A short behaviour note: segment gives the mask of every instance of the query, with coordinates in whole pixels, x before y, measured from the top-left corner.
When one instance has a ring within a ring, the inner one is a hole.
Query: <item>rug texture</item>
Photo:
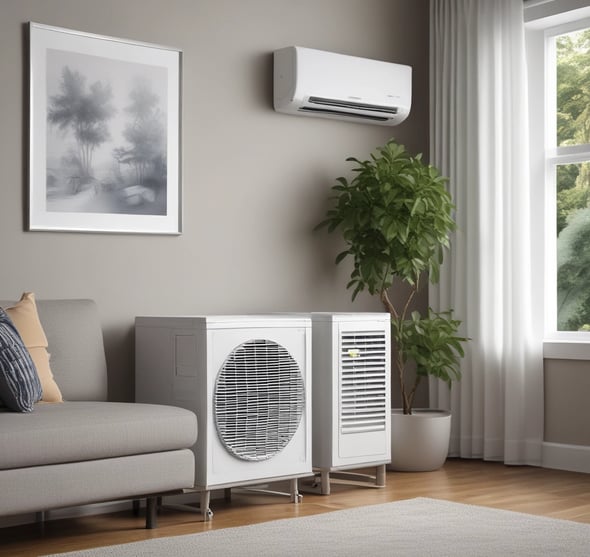
[[[590,525],[568,521],[425,498],[417,498],[408,500],[252,525],[211,531],[196,534],[164,538],[62,554],[71,557],[140,557],[150,556],[197,557],[338,556],[372,557],[383,556],[418,556],[422,557],[493,556],[565,556],[590,556]]]

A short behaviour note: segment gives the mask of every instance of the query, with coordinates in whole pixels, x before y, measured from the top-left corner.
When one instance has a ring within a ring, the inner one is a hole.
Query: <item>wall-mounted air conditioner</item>
[[[274,107],[276,111],[290,114],[327,117],[389,126],[401,123],[409,114],[411,105],[412,71],[410,66],[311,49],[295,46],[274,51]]]
[[[299,502],[297,478],[312,475],[311,442],[311,319],[300,316],[208,316],[136,317],[136,401],[182,406],[195,412],[198,419],[198,439],[194,449],[196,464],[195,488],[201,493],[201,510],[206,521],[212,514],[209,508],[211,490],[286,480],[290,480],[292,502]]]
[[[312,378],[313,402],[312,406],[313,424],[312,443],[313,467],[321,476],[321,494],[330,493],[330,473],[337,479],[364,481],[373,480],[375,485],[384,487],[386,466],[391,460],[391,387],[390,383],[391,333],[390,315],[386,313],[312,313]],[[375,477],[361,473],[340,473],[344,470],[374,467],[376,471]]]

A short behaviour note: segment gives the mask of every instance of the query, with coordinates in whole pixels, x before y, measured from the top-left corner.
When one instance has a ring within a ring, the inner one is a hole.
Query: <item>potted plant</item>
[[[451,214],[454,207],[445,186],[446,180],[434,167],[423,162],[421,155],[411,156],[401,144],[391,140],[364,161],[351,157],[346,160],[355,162],[354,176],[350,181],[340,176],[333,188],[333,205],[317,228],[327,227],[329,232],[339,230],[348,248],[336,256],[336,264],[350,256],[353,260],[353,268],[347,288],[352,289],[353,301],[362,290],[378,296],[391,317],[392,329],[392,368],[397,374],[403,409],[392,412],[392,468],[407,470],[425,470],[439,468],[447,457],[450,429],[450,413],[443,413],[444,422],[439,422],[430,411],[418,412],[413,405],[418,384],[427,376],[435,376],[449,384],[460,377],[459,360],[464,354],[462,344],[466,339],[458,334],[460,321],[453,319],[451,311],[436,312],[429,308],[424,316],[411,308],[427,273],[433,284],[438,281],[444,250],[449,247],[449,236],[456,226]],[[407,295],[395,304],[388,292],[398,281],[407,284]],[[442,431],[426,432],[427,438],[422,441],[416,438],[419,429],[430,426],[442,423]],[[436,455],[425,454],[432,448],[438,449]],[[399,432],[406,439],[398,439]]]

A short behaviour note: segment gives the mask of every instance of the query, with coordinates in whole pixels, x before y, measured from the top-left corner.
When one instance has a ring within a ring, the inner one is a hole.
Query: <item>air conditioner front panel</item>
[[[207,389],[209,402],[204,426],[207,431],[207,450],[197,455],[197,485],[208,487],[289,476],[300,476],[311,472],[311,407],[309,399],[311,331],[297,323],[292,327],[245,327],[233,329],[211,329],[207,331],[209,352]],[[240,387],[234,378],[228,378],[230,374],[235,372],[243,374],[250,384]],[[218,408],[215,403],[228,396],[233,397],[223,408]],[[279,401],[280,392],[268,393],[269,388],[279,388],[284,398]],[[288,415],[277,416],[277,411]],[[270,350],[271,355],[261,355]],[[231,416],[236,411],[240,416]]]
[[[274,106],[276,111],[293,114],[362,121],[383,125],[395,125],[400,123],[408,116],[411,106],[412,70],[410,66],[299,47],[287,47],[274,52]]]
[[[328,314],[312,314],[313,330],[313,397],[314,403],[313,454],[314,466],[321,469],[349,468],[366,464],[387,463],[391,458],[390,425],[391,421],[390,354],[390,316],[383,313],[362,313]],[[316,416],[321,416],[321,422],[316,421]]]

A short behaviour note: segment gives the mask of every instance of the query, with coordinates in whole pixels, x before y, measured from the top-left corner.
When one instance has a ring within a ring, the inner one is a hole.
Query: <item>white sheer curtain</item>
[[[453,416],[450,455],[503,461],[510,464],[540,464],[543,432],[543,378],[542,339],[534,332],[539,328],[532,323],[530,201],[526,68],[522,1],[514,0],[431,0],[430,46],[431,68],[431,162],[450,178],[449,187],[455,203],[458,228],[441,272],[441,282],[430,287],[430,305],[435,309],[454,308],[455,317],[463,320],[463,332],[471,338],[462,365],[463,379],[449,391],[447,385],[432,381],[430,406],[451,409]]]

